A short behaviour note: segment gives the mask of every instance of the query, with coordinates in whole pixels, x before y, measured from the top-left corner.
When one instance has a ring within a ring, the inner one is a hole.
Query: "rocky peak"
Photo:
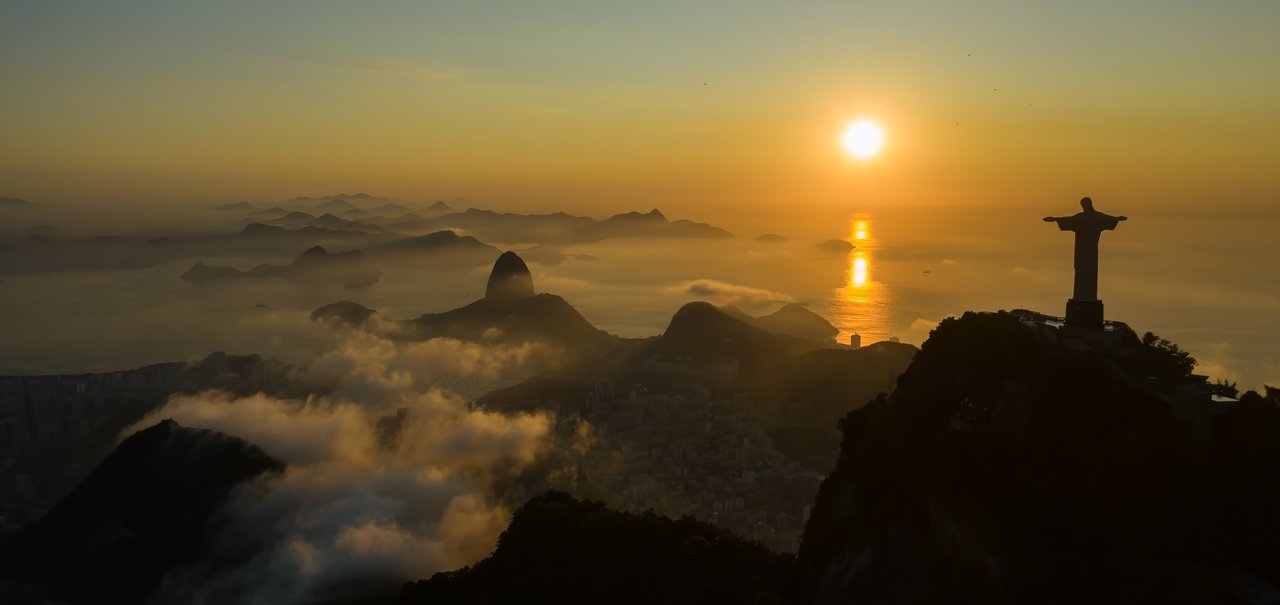
[[[505,304],[513,303],[535,295],[531,274],[526,264],[518,255],[511,251],[507,251],[500,256],[495,263],[488,280],[486,290],[485,299],[496,303]]]

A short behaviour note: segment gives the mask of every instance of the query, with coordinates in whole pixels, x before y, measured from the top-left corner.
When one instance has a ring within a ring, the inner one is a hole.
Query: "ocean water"
[[[562,295],[601,329],[631,337],[658,335],[679,306],[695,299],[734,305],[761,315],[786,302],[799,302],[824,316],[840,330],[840,341],[859,333],[864,345],[893,337],[918,345],[939,320],[971,310],[1027,308],[1061,316],[1072,285],[1072,235],[1041,221],[1037,209],[963,209],[877,208],[771,221],[712,216],[695,218],[731,228],[739,237],[714,241],[626,238],[564,248],[570,257],[558,264],[530,263],[537,290]],[[306,318],[312,308],[348,298],[400,318],[452,309],[482,296],[487,272],[485,267],[450,272],[404,269],[389,271],[370,288],[307,287],[270,279],[194,284],[177,279],[192,260],[132,271],[3,276],[0,285],[0,373],[104,371],[196,356],[217,350],[260,353],[301,364],[334,345],[341,334]],[[1201,372],[1251,388],[1280,382],[1280,271],[1271,249],[1280,219],[1251,217],[1170,215],[1148,216],[1132,212],[1129,221],[1102,236],[1099,291],[1109,317],[1175,341],[1201,360]],[[857,246],[844,253],[822,252],[816,244],[835,237]],[[204,259],[244,267],[272,259]],[[753,239],[766,231],[789,237],[787,242],[764,242]],[[503,245],[519,251],[527,243]]]

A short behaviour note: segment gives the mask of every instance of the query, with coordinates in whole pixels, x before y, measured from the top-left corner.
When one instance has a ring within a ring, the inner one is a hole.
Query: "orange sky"
[[[815,3],[796,8],[763,2],[654,3],[641,7],[580,2],[490,3],[482,7],[442,4],[220,3],[216,6],[37,4],[0,7],[0,67],[9,85],[0,99],[0,195],[52,202],[266,200],[358,190],[415,201],[465,196],[495,207],[606,212],[658,206],[680,215],[703,216],[734,207],[758,211],[856,204],[1017,204],[1046,199],[1125,199],[1128,207],[1191,207],[1205,201],[1261,210],[1280,197],[1280,80],[1274,72],[1280,4],[1258,1],[1209,8],[1189,2],[1079,3],[1061,8],[992,0],[963,7],[922,1],[880,6]],[[868,163],[853,162],[839,150],[839,131],[854,118],[876,118],[890,138],[883,154]]]

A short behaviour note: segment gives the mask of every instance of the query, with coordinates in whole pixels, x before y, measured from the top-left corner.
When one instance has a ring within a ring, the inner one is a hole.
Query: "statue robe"
[[[1054,219],[1060,230],[1075,232],[1074,265],[1075,275],[1073,299],[1081,301],[1097,301],[1098,249],[1101,231],[1114,230],[1119,222],[1119,218],[1093,210],[1086,210],[1071,216]]]

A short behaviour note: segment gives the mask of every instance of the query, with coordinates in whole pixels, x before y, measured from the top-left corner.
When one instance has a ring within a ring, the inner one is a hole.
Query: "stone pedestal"
[[[1066,314],[1066,326],[1071,327],[1095,330],[1101,330],[1103,326],[1103,303],[1099,300],[1077,300],[1073,298],[1067,301]]]

